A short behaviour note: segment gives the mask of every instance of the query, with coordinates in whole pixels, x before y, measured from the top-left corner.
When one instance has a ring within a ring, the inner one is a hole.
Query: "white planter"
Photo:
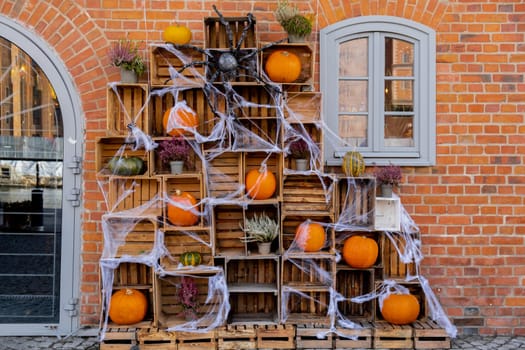
[[[263,255],[270,254],[271,248],[271,242],[259,242],[258,245],[258,252]]]
[[[128,70],[121,67],[120,69],[121,81],[123,83],[137,83],[138,79],[137,74],[133,71]]]
[[[295,159],[295,164],[296,170],[300,171],[304,171],[308,170],[308,160],[306,159]]]
[[[184,161],[171,161],[170,163],[171,173],[174,174],[181,174],[183,171]]]

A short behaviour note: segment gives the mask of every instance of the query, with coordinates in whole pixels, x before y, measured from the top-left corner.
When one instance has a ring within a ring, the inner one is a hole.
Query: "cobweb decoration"
[[[162,304],[153,306],[163,321],[168,320],[168,331],[205,332],[226,324],[233,309],[223,260],[235,258],[213,242],[217,233],[210,228],[218,215],[224,215],[230,222],[228,243],[235,247],[238,255],[247,257],[252,251],[242,244],[244,213],[259,206],[247,195],[242,176],[248,168],[269,169],[292,181],[307,177],[321,189],[318,198],[307,198],[320,206],[329,206],[338,200],[340,204],[337,217],[312,216],[306,221],[322,225],[328,238],[318,254],[306,254],[294,237],[294,227],[305,219],[291,218],[292,224],[281,221],[282,243],[277,253],[289,270],[305,278],[323,293],[303,291],[291,281],[284,281],[281,291],[280,322],[292,322],[296,316],[301,317],[301,303],[314,304],[315,315],[329,319],[329,327],[319,332],[318,337],[323,338],[330,332],[345,337],[337,328],[357,329],[361,327],[340,310],[341,303],[360,302],[381,297],[391,289],[397,290],[405,287],[387,280],[380,290],[360,296],[345,296],[335,289],[335,277],[326,261],[334,258],[336,264],[341,260],[340,248],[346,238],[357,233],[372,234],[374,211],[373,198],[375,183],[357,178],[341,178],[323,171],[323,143],[344,144],[342,140],[326,126],[319,110],[317,119],[305,115],[313,111],[291,108],[281,86],[271,82],[265,73],[242,68],[230,72],[218,67],[218,52],[187,45],[153,44],[176,56],[183,64],[183,68],[168,67],[170,77],[161,85],[151,89],[146,104],[156,99],[170,99],[186,108],[185,93],[190,90],[200,90],[205,98],[206,116],[202,116],[197,129],[186,128],[185,138],[191,146],[197,168],[191,171],[200,175],[184,175],[180,177],[186,186],[200,193],[195,183],[202,182],[202,194],[190,209],[199,216],[199,224],[183,229],[166,220],[163,210],[168,204],[181,206],[170,199],[173,190],[160,185],[154,190],[146,190],[151,184],[147,176],[118,177],[108,174],[107,166],[103,166],[96,178],[104,196],[107,212],[103,217],[104,249],[100,263],[105,316],[101,318],[102,340],[107,329],[110,297],[122,265],[130,263],[148,266],[160,289]],[[451,336],[457,334],[425,279],[419,275],[419,264],[423,258],[418,228],[401,204],[401,231],[382,232],[398,253],[403,264],[416,264],[416,275],[407,275],[407,280],[419,280],[429,304],[431,318],[444,327]],[[154,154],[158,135],[149,135],[135,126],[137,116],[126,116],[129,132],[126,143],[115,154],[122,158],[128,150]],[[188,277],[194,280],[199,291],[199,311],[196,319],[186,321],[181,315],[182,309],[176,294]],[[306,141],[310,156],[307,170],[295,170],[290,161],[290,144],[298,139]],[[206,260],[197,266],[185,266],[178,262],[183,248],[198,250]],[[256,57],[262,51],[246,52],[232,42],[226,51],[243,64]],[[257,84],[257,95],[243,92],[246,86],[234,84],[233,79],[246,77]],[[193,49],[208,59],[194,62],[187,54],[187,49]],[[300,207],[302,203],[287,202],[290,198],[279,192],[285,205]],[[312,101],[304,101],[304,106],[319,105],[312,94]],[[183,127],[170,120],[172,129]],[[170,175],[161,172],[160,177],[169,179]],[[129,209],[129,202],[141,204]],[[228,208],[218,213],[220,207]]]

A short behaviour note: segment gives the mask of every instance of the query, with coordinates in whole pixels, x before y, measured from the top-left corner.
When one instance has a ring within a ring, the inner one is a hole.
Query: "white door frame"
[[[26,52],[41,68],[46,75],[54,89],[61,108],[64,129],[64,150],[62,214],[62,237],[60,291],[60,312],[58,324],[1,324],[0,329],[0,336],[5,335],[66,335],[79,329],[78,307],[70,311],[72,303],[78,302],[80,290],[80,271],[81,227],[80,223],[81,201],[82,196],[78,194],[78,206],[73,206],[69,198],[73,189],[81,189],[80,162],[77,169],[72,160],[81,160],[83,145],[82,125],[84,121],[81,102],[71,77],[62,61],[49,44],[25,27],[11,19],[0,14],[0,30],[1,36],[10,41]]]

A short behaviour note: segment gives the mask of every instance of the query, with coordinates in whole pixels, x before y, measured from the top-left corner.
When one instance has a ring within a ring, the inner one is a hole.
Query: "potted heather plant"
[[[311,34],[313,26],[313,15],[308,15],[306,16],[301,14],[296,6],[291,6],[287,0],[279,0],[277,6],[277,8],[274,13],[276,19],[283,28],[288,34],[288,42],[304,42],[309,35]]]
[[[186,276],[181,277],[181,283],[180,287],[178,291],[178,297],[180,302],[183,309],[182,313],[187,321],[192,321],[198,319],[198,310],[199,306],[198,299],[199,292],[196,284],[194,278]]]
[[[300,138],[290,143],[289,148],[289,152],[291,157],[295,159],[295,166],[297,171],[304,171],[308,169],[307,164],[309,153],[309,148],[307,142],[302,138]]]
[[[279,227],[276,221],[272,219],[264,213],[260,215],[254,214],[253,218],[246,219],[245,228],[242,228],[246,235],[242,240],[247,243],[256,242],[258,246],[258,250],[260,254],[269,254],[271,250],[271,245],[273,241],[279,235]]]
[[[144,61],[138,52],[138,44],[135,42],[128,39],[122,39],[113,44],[108,51],[108,55],[112,64],[113,65],[121,69],[121,81],[124,83],[135,83],[138,81],[138,77],[144,73],[145,69]]]
[[[402,177],[402,172],[400,167],[392,164],[387,166],[383,167],[376,168],[374,172],[377,182],[381,187],[381,192],[383,197],[392,197],[392,190],[394,186],[398,186],[401,181]]]
[[[160,142],[157,151],[161,162],[166,165],[170,164],[170,169],[172,174],[179,174],[183,172],[184,167],[191,168],[191,147],[186,140],[182,137],[173,137],[173,138],[164,140]]]

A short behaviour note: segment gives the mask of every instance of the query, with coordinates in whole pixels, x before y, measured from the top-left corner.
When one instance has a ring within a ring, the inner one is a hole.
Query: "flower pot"
[[[259,254],[270,254],[271,248],[271,242],[259,242],[258,245],[258,250]]]
[[[308,170],[308,160],[306,159],[295,159],[295,166],[296,170],[300,171],[304,171]]]
[[[125,69],[121,67],[120,69],[121,81],[123,83],[137,83],[138,79],[137,74],[133,71]]]
[[[289,32],[288,37],[288,42],[291,43],[301,43],[306,42],[309,35],[305,35],[291,34]]]
[[[171,173],[174,174],[180,174],[183,172],[184,162],[185,161],[171,161],[170,164]]]
[[[392,190],[393,186],[390,184],[381,184],[381,191],[382,197],[391,198],[392,196]]]

